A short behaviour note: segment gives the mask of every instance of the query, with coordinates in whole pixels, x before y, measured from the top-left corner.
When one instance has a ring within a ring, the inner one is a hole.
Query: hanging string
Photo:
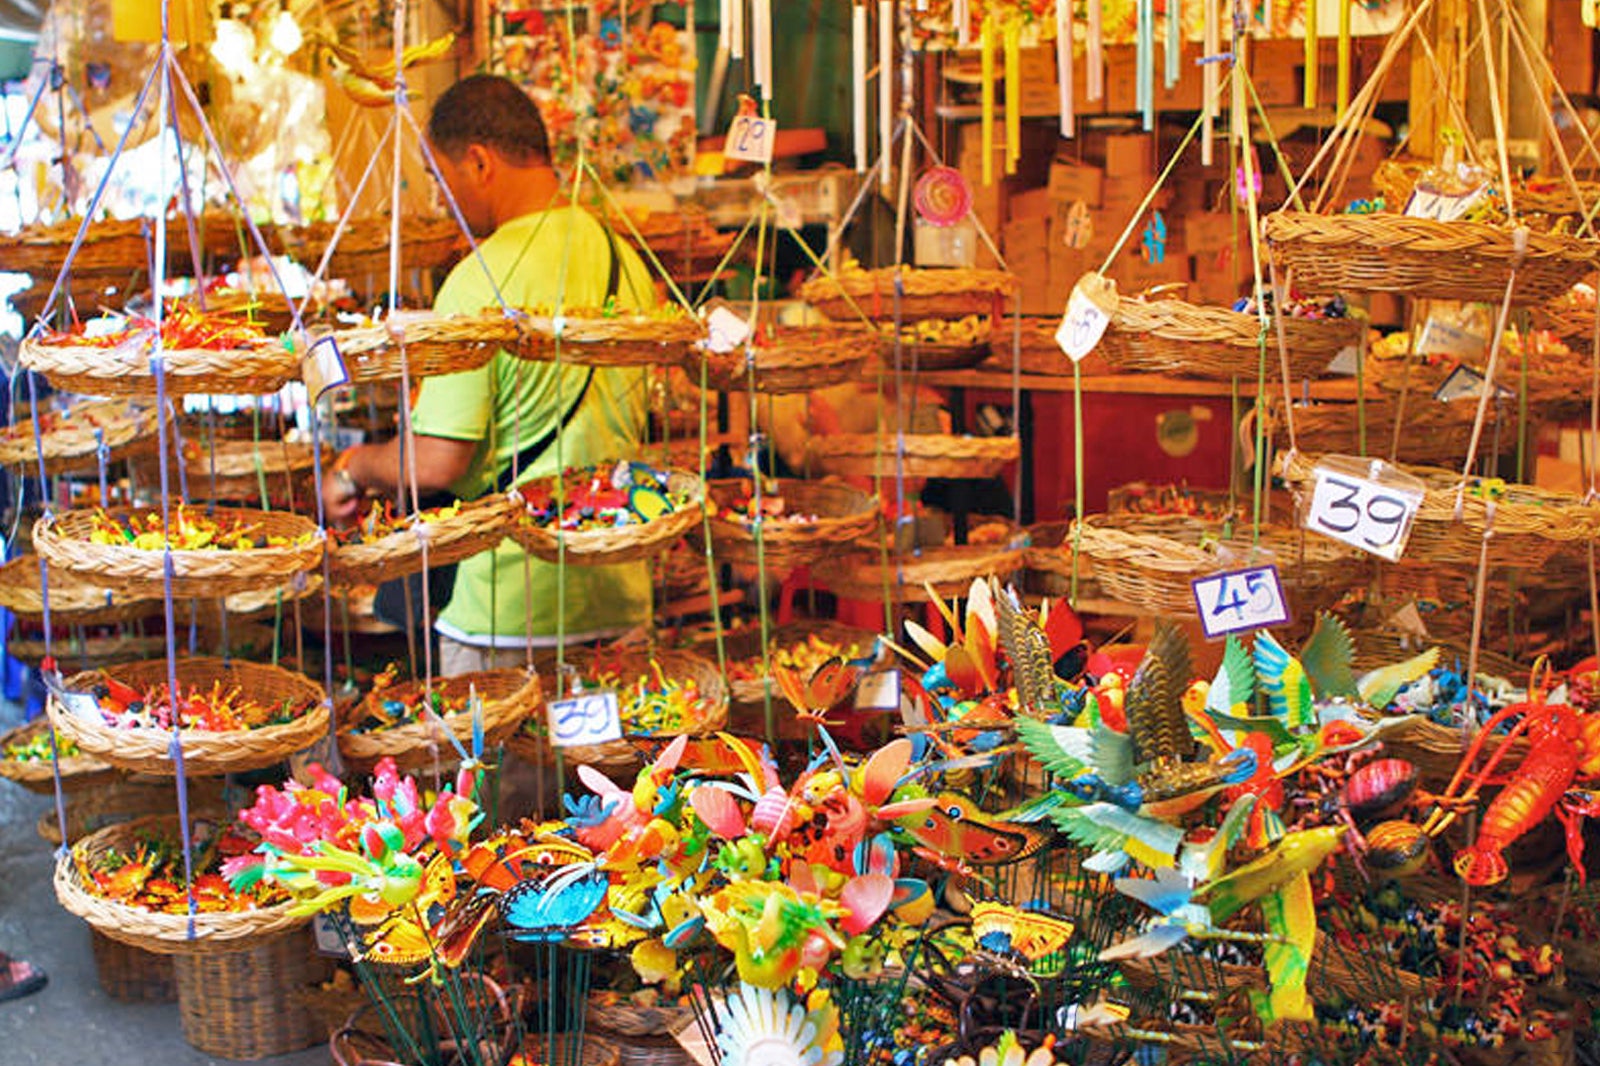
[[[53,517],[50,491],[45,465],[41,423],[38,417],[38,402],[36,377],[32,372],[20,371],[26,375],[31,406],[35,415],[32,419],[43,515],[43,520],[49,522]],[[69,837],[66,826],[65,800],[60,769],[59,743],[53,722],[47,720],[47,729],[50,741],[54,800],[60,837],[63,843],[57,852],[58,856],[65,853]],[[41,605],[45,662],[53,662],[53,629],[50,605],[48,566],[42,554],[37,559],[40,577]],[[104,474],[102,465],[101,483],[104,494]],[[19,514],[21,492],[19,486]]]

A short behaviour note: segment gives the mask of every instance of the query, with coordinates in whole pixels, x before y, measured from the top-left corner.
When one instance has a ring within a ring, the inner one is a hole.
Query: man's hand
[[[363,495],[359,488],[346,470],[337,466],[323,479],[322,492],[325,522],[331,527],[342,528],[352,525],[358,518],[362,509]]]

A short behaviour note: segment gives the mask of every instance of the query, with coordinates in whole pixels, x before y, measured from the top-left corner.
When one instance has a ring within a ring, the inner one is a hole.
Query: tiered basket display
[[[159,592],[153,595],[138,595],[102,588],[72,573],[51,566],[49,578],[49,606],[52,623],[94,626],[111,625],[140,618],[159,616],[164,608]],[[26,554],[13,559],[0,568],[0,605],[28,622],[42,622],[45,604],[38,557]]]
[[[1320,294],[1379,291],[1421,298],[1500,304],[1515,269],[1514,304],[1541,304],[1562,295],[1596,267],[1596,243],[1556,233],[1524,233],[1521,238],[1510,227],[1460,220],[1447,222],[1389,214],[1325,215],[1282,210],[1267,217],[1263,231],[1280,272],[1297,290]]]
[[[427,312],[404,312],[384,322],[336,329],[330,333],[353,383],[400,380],[403,371],[414,381],[428,376],[470,371],[483,365],[500,349],[514,349],[520,332],[516,318],[498,311],[486,311],[476,315],[441,316]],[[321,338],[313,333],[313,342]]]
[[[575,311],[553,317],[547,314],[530,314],[522,323],[522,332],[516,349],[519,356],[530,360],[553,361],[559,352],[563,363],[599,367],[681,365],[695,344],[706,338],[705,326],[696,318],[685,314],[641,314],[621,313],[613,316],[587,315]]]
[[[385,756],[392,757],[403,772],[431,766],[436,757],[449,764],[457,758],[439,723],[453,736],[471,754],[474,728],[482,727],[485,749],[500,745],[515,732],[525,719],[537,713],[543,704],[539,676],[515,669],[474,672],[435,680],[430,691],[447,704],[465,700],[474,692],[481,701],[481,714],[476,724],[470,709],[440,716],[439,722],[419,718],[406,724],[362,733],[349,728],[352,721],[364,717],[366,708],[375,701],[398,701],[408,707],[414,704],[425,687],[423,681],[413,681],[370,693],[362,702],[345,711],[338,738],[339,750],[348,765],[368,770]]]
[[[1255,377],[1262,357],[1263,320],[1253,313],[1197,305],[1176,299],[1122,298],[1098,349],[1100,355],[1113,368],[1222,380]],[[1344,348],[1358,346],[1364,323],[1356,318],[1314,319],[1287,317],[1282,322],[1291,375],[1295,380],[1323,377],[1329,364]],[[1266,318],[1265,357],[1269,381],[1279,376],[1278,322],[1270,315]]]
[[[201,775],[237,772],[274,765],[312,744],[328,732],[328,712],[322,688],[305,677],[274,666],[202,657],[178,660],[175,668],[180,691],[238,688],[243,697],[265,706],[280,705],[294,716],[286,723],[245,730],[211,731],[188,727],[180,731],[186,773]],[[70,738],[86,754],[128,771],[170,775],[176,771],[171,752],[173,732],[157,727],[123,728],[106,724],[100,716],[74,713],[52,697],[48,702],[49,716],[59,735]],[[141,692],[167,683],[167,660],[155,659],[78,674],[67,680],[68,690],[87,693],[108,677]]]
[[[454,514],[437,516],[369,542],[339,544],[330,549],[330,577],[335,587],[347,588],[367,584],[375,584],[422,570],[424,565],[423,542],[427,544],[426,564],[431,568],[455,563],[497,546],[506,536],[520,507],[511,495],[491,495],[462,505]]]
[[[568,564],[587,565],[611,565],[642,560],[655,556],[702,522],[704,513],[704,485],[697,476],[681,471],[668,471],[668,491],[688,497],[689,502],[651,521],[608,528],[566,531],[535,525],[531,519],[520,515],[512,520],[507,534],[526,551],[548,562],[559,562],[563,557]]]
[[[755,391],[764,393],[805,392],[860,379],[868,356],[885,343],[877,332],[863,325],[832,324],[819,326],[779,326],[757,338],[753,346]],[[721,391],[749,391],[751,384],[744,345],[726,353],[714,353],[702,347],[688,352],[683,365],[692,383],[699,383],[702,362],[705,366],[708,387]]]
[[[217,520],[236,521],[250,528],[257,537],[282,538],[286,543],[245,550],[213,550],[175,547],[171,552],[173,595],[207,597],[278,587],[298,574],[308,573],[320,565],[324,543],[310,519],[286,512],[217,507],[206,514]],[[161,596],[165,551],[93,542],[97,514],[92,510],[76,510],[39,518],[33,529],[34,548],[52,565],[109,587],[141,595]],[[132,514],[150,514],[150,508],[112,508],[106,513],[123,522]]]
[[[942,434],[908,434],[902,436],[863,434],[836,434],[811,438],[807,443],[808,465],[824,473],[842,476],[880,476],[892,478],[902,471],[906,477],[926,478],[931,477],[982,478],[995,476],[1020,457],[1020,443],[1016,437],[977,437]]]
[[[830,318],[849,321],[864,317],[881,322],[908,321],[932,318],[958,319],[970,315],[987,315],[1008,310],[1019,283],[1014,275],[996,270],[887,267],[871,270],[848,270],[832,276],[818,276],[801,286],[800,297]]]
[[[154,397],[158,386],[150,363],[155,350],[150,338],[135,337],[117,347],[107,348],[67,344],[51,344],[37,338],[24,339],[19,350],[20,365],[41,374],[58,390],[100,396]],[[162,349],[167,395],[208,394],[261,394],[275,392],[299,376],[299,365],[293,354],[277,339],[263,339],[248,347],[228,349]]]
[[[40,434],[46,474],[97,471],[103,446],[105,462],[114,462],[156,447],[159,425],[154,405],[146,406],[119,400],[83,400],[60,412],[41,412]],[[34,421],[19,412],[18,420],[0,432],[0,465],[21,466],[24,476],[35,476],[40,448],[35,439]]]
[[[149,218],[91,221],[71,262],[71,273],[76,277],[125,278],[148,270],[153,250],[154,226]],[[82,219],[67,219],[60,222],[32,224],[10,234],[0,235],[0,248],[8,270],[32,274],[38,280],[54,281],[82,226]],[[208,212],[194,221],[203,256],[207,254],[236,258],[241,249],[238,220],[223,211]],[[192,269],[193,263],[187,220],[171,217],[167,223],[167,259],[173,267],[186,272]]]
[[[839,553],[818,562],[811,571],[816,582],[839,596],[866,601],[882,600],[885,594],[897,602],[916,603],[930,600],[928,589],[944,600],[964,596],[975,578],[994,575],[1003,581],[1023,567],[1026,551],[1021,547],[1004,544],[949,546],[889,555],[886,565],[879,552],[861,550]]]
[[[878,521],[876,501],[865,492],[841,482],[782,479],[767,493],[781,498],[783,515],[810,516],[810,520],[768,519],[762,523],[760,560],[770,569],[782,571],[806,564],[838,550],[840,546],[871,533]],[[708,491],[715,510],[709,520],[715,558],[720,562],[754,566],[759,560],[752,521],[727,509],[736,501],[750,497],[751,485],[748,479],[713,481]],[[704,544],[701,526],[688,530],[692,541]]]
[[[269,499],[310,504],[313,485],[314,452],[310,444],[283,440],[254,441],[238,440],[216,440],[210,444],[188,449],[184,459],[185,473],[192,498],[229,501],[260,501],[264,491]],[[331,460],[331,454],[325,447],[323,460]]]

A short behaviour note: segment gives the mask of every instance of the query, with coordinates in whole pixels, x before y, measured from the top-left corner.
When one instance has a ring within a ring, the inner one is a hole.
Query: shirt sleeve
[[[424,378],[411,414],[413,431],[418,434],[464,441],[482,441],[487,437],[491,411],[490,365],[486,363],[475,369],[458,373]]]

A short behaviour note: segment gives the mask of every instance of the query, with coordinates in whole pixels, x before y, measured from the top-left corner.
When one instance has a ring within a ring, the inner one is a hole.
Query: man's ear
[[[462,160],[463,167],[481,181],[487,178],[492,171],[496,161],[490,150],[486,146],[479,144],[468,144]]]

